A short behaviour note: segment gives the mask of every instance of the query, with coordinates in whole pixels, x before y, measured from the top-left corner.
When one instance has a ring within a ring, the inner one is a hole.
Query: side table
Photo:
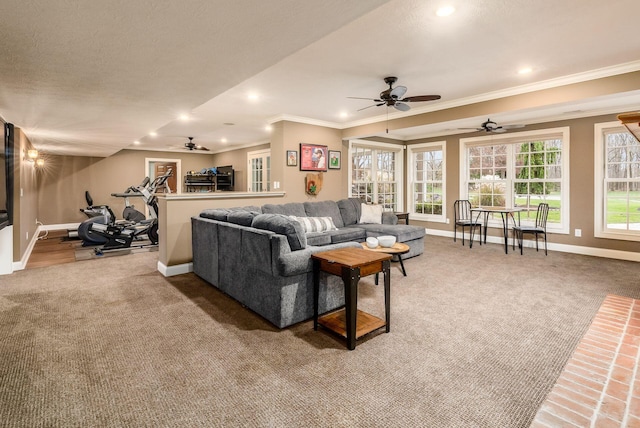
[[[314,330],[318,330],[318,324],[346,338],[347,348],[351,350],[355,349],[357,339],[379,328],[386,327],[386,332],[390,332],[390,265],[391,255],[369,251],[359,248],[344,248],[316,253],[311,256],[313,261],[314,289]],[[384,272],[385,312],[385,320],[357,309],[357,286],[361,277],[379,273]],[[345,308],[340,310],[318,317],[319,286],[320,271],[342,277],[345,289]]]
[[[398,218],[399,222],[401,220],[404,220],[407,225],[409,224],[409,212],[394,212],[394,213]]]

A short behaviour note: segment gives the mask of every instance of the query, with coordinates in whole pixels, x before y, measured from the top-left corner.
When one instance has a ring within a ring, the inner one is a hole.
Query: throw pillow
[[[361,206],[361,215],[359,223],[380,224],[382,223],[382,219],[383,207],[380,205],[370,205],[362,203]]]
[[[309,217],[289,216],[294,220],[298,221],[302,226],[303,230],[307,233],[316,232],[322,232],[332,230],[338,230],[334,223],[331,217]]]

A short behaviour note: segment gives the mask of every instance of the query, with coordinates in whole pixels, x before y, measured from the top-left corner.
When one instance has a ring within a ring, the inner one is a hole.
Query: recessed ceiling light
[[[190,119],[189,115],[185,114],[181,114],[179,117],[179,120],[184,121],[188,121]]]
[[[227,139],[226,138],[222,138],[221,141],[222,143],[226,143],[227,141]]]
[[[258,100],[258,95],[255,93],[249,93],[248,96],[247,96],[249,100],[254,101]]]
[[[450,5],[440,7],[436,12],[436,15],[440,17],[446,17],[451,15],[455,12],[455,8],[454,7]]]
[[[266,125],[265,128],[265,130],[270,132],[273,129],[271,125]]]
[[[349,116],[348,113],[343,111],[343,112],[340,113],[340,117],[343,118],[347,118]]]
[[[524,67],[518,70],[518,74],[524,75],[522,74],[528,74],[532,72],[532,68],[530,67]]]
[[[139,145],[140,143],[141,142],[137,140],[132,143],[135,145]]]
[[[158,135],[157,132],[153,131],[152,130],[149,134],[150,136],[155,137]]]

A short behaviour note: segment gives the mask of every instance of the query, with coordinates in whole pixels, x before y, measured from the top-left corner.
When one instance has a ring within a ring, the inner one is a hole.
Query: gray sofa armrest
[[[388,211],[384,211],[382,215],[382,224],[395,225],[399,224],[398,223],[398,218],[395,214],[394,212]]]
[[[348,247],[361,248],[360,244],[356,242],[349,242],[320,246],[309,246],[300,250],[292,251],[286,239],[283,235],[274,234],[270,237],[271,243],[273,270],[273,274],[287,277],[304,273],[312,272],[313,268],[312,254],[319,252]]]

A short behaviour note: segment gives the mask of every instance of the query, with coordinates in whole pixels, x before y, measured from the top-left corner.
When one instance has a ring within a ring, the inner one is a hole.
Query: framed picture
[[[327,169],[328,150],[326,146],[301,143],[300,146],[300,171],[326,171]]]
[[[297,166],[298,164],[298,152],[294,150],[287,150],[286,165],[289,166]]]
[[[331,169],[340,169],[341,167],[341,151],[331,151],[330,149],[329,154],[329,164],[328,168]]]

